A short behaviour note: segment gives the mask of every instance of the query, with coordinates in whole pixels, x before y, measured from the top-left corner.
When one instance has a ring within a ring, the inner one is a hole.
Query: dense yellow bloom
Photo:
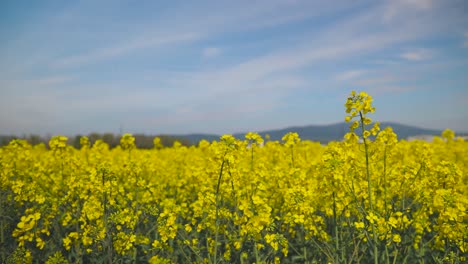
[[[130,134],[124,134],[121,139],[120,142],[120,146],[121,144],[122,149],[126,150],[130,150],[134,148],[135,148],[135,138]]]
[[[402,242],[401,241],[401,238],[399,234],[394,234],[392,238],[393,242],[398,243]]]
[[[362,222],[356,222],[355,225],[356,228],[359,229],[363,229],[365,226],[366,225]]]
[[[63,149],[67,146],[67,142],[68,138],[64,136],[55,136],[49,141],[49,145],[52,150]]]
[[[264,142],[263,138],[258,134],[257,133],[249,132],[245,135],[245,137],[246,139],[257,145],[262,145]]]
[[[284,141],[285,146],[290,147],[291,147],[300,142],[300,140],[299,135],[295,132],[290,132],[288,133],[282,137],[282,141]]]
[[[0,219],[8,229],[9,242],[22,254],[18,259],[28,262],[27,254],[38,263],[63,257],[69,262],[75,261],[75,256],[81,256],[84,261],[103,260],[110,256],[114,262],[169,263],[238,262],[291,262],[296,259],[312,262],[339,262],[341,250],[346,249],[347,254],[357,249],[364,254],[369,251],[368,245],[376,244],[397,256],[396,263],[401,262],[405,253],[461,256],[466,253],[468,232],[468,143],[455,137],[454,132],[446,131],[432,142],[400,140],[390,127],[380,131],[380,125],[367,116],[374,111],[371,95],[352,92],[345,104],[350,130],[342,142],[332,142],[326,145],[302,140],[296,132],[288,133],[279,141],[265,141],[258,133],[247,133],[244,139],[237,139],[231,135],[223,135],[219,141],[202,141],[196,146],[185,147],[179,144],[163,149],[159,138],[154,139],[154,148],[150,150],[136,149],[134,136],[127,134],[123,136],[118,147],[111,149],[101,140],[91,146],[88,138],[81,138],[81,150],[67,146],[67,137],[54,137],[49,141],[50,151],[44,146],[31,146],[26,141],[16,140],[0,149],[0,185],[3,213],[9,215]],[[373,253],[363,257],[362,262],[369,262]],[[371,195],[373,202],[372,209],[368,201]],[[369,188],[367,175],[373,183]]]

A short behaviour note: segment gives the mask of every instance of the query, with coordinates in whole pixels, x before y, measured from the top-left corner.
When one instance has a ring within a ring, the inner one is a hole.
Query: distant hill
[[[295,126],[282,129],[259,131],[257,132],[264,138],[268,133],[270,140],[279,141],[287,132],[297,132],[301,139],[316,141],[323,143],[327,143],[331,141],[341,141],[343,137],[349,130],[349,123],[342,122],[334,124],[326,125]],[[172,146],[175,140],[180,142],[184,145],[188,145],[197,144],[203,139],[210,141],[219,140],[221,135],[213,134],[205,134],[200,133],[196,134],[174,135],[151,135],[135,134],[136,144],[139,148],[153,148],[153,137],[157,136],[161,138],[161,143],[165,146]],[[391,122],[384,122],[380,124],[381,130],[390,125],[397,134],[399,139],[406,139],[410,137],[425,135],[439,135],[443,132],[440,130],[427,129]],[[21,138],[28,140],[33,145],[43,142],[47,145],[49,138],[34,135],[19,137],[13,135],[7,136],[0,135],[0,146],[7,145],[12,139]],[[110,147],[114,147],[119,144],[120,136],[109,133],[100,134],[96,133],[92,133],[88,135],[91,142],[95,142],[99,138],[109,144]],[[70,138],[68,143],[78,148],[81,146],[79,142],[81,136],[77,135]],[[239,133],[233,134],[237,139],[245,139],[245,133]],[[464,135],[468,137],[468,133],[455,133],[460,136]]]
[[[302,140],[307,140],[318,141],[322,143],[326,143],[332,141],[341,141],[343,137],[349,130],[349,123],[344,122],[335,124],[325,125],[294,126],[281,129],[261,131],[258,132],[264,139],[267,134],[270,136],[270,140],[281,140],[283,135],[289,132],[297,132]],[[438,130],[428,129],[391,122],[383,122],[380,124],[381,130],[389,126],[393,128],[394,132],[398,135],[399,139],[405,139],[409,137],[421,135],[440,135],[443,130]],[[200,140],[205,139],[209,141],[219,140],[220,135],[212,134],[191,134],[187,135],[177,135],[178,138],[184,138],[193,144],[197,144]],[[237,133],[233,135],[239,139],[244,139],[245,133]]]
[[[217,141],[220,139],[220,135],[214,134],[188,134],[184,135],[174,135],[174,137],[178,138],[182,138],[187,140],[192,144],[196,144],[202,140],[206,140],[210,142],[213,141]]]

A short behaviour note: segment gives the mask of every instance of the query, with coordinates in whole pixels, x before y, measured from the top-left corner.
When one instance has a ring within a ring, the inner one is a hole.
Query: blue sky
[[[92,132],[123,132],[152,134],[169,133],[235,133],[313,124],[329,124],[344,121],[346,96],[352,89],[365,91],[373,96],[377,111],[372,118],[377,121],[392,121],[429,128],[468,130],[468,2],[464,0],[322,1],[305,0],[193,1],[7,1],[0,2],[0,134],[86,134]]]

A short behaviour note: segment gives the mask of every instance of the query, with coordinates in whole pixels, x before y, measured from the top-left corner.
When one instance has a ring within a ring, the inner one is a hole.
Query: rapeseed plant
[[[346,121],[350,123],[350,129],[343,142],[331,142],[324,146],[317,142],[304,141],[295,133],[287,133],[280,142],[263,139],[259,134],[249,133],[242,140],[226,134],[218,141],[202,141],[196,146],[186,147],[177,142],[171,148],[163,148],[160,139],[154,138],[154,148],[150,150],[137,149],[134,136],[127,134],[122,136],[120,145],[112,149],[99,139],[92,146],[86,136],[80,139],[81,149],[75,149],[67,144],[67,138],[62,136],[52,137],[48,148],[44,145],[31,146],[24,140],[15,140],[0,149],[0,263],[280,263],[466,263],[468,243],[468,144],[448,129],[432,142],[399,140],[391,128],[380,129],[378,122],[373,122],[369,115],[374,112],[372,97],[365,93],[352,92],[345,102]]]

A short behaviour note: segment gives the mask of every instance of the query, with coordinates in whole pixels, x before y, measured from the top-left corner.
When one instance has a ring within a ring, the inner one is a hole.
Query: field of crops
[[[154,150],[135,149],[133,136],[127,134],[122,137],[120,146],[111,149],[100,140],[91,145],[83,137],[81,150],[68,146],[64,136],[52,137],[48,147],[41,145],[32,146],[19,139],[0,149],[0,198],[1,263],[346,263],[466,263],[468,250],[468,144],[448,130],[431,142],[398,140],[390,128],[382,130],[368,118],[374,110],[371,97],[364,93],[352,93],[346,102],[346,119],[350,124],[350,131],[342,142],[333,142],[323,146],[318,143],[303,141],[294,133],[287,133],[281,142],[269,141],[252,132],[241,140],[225,134],[218,142],[201,141],[197,146],[186,147],[176,143],[172,148],[163,148],[156,137]]]

